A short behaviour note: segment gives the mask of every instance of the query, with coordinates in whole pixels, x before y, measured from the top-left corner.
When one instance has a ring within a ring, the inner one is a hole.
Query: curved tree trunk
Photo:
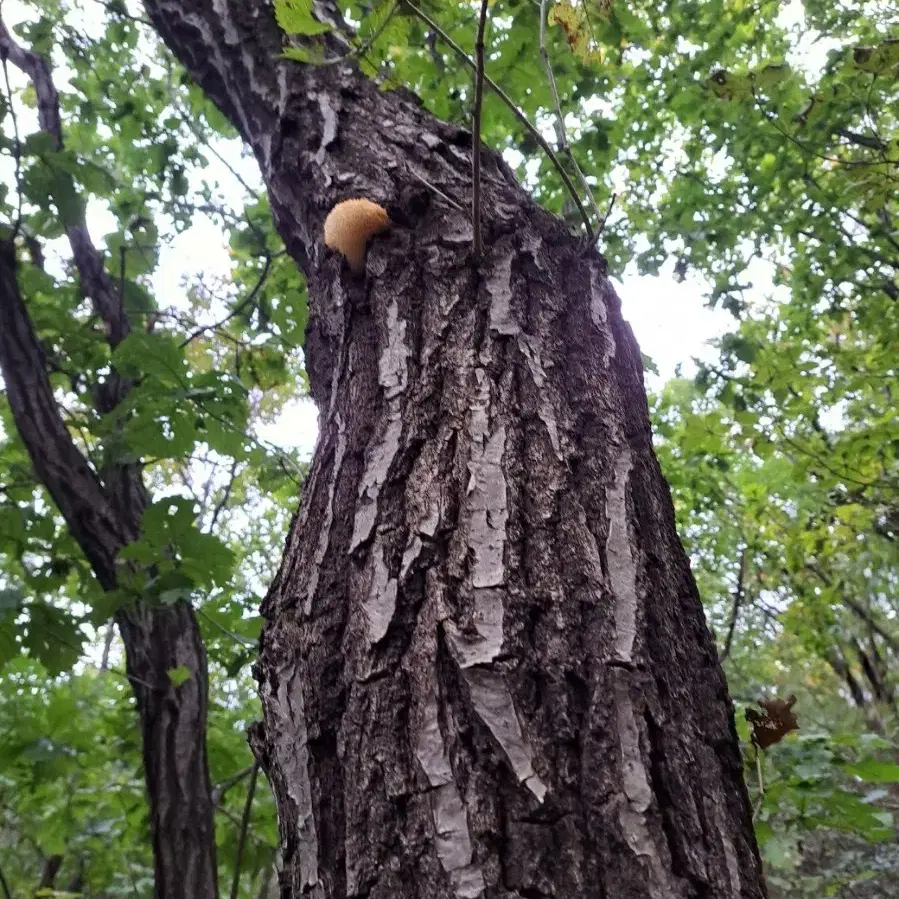
[[[212,795],[206,756],[206,737],[208,677],[206,655],[195,614],[189,605],[156,606],[139,603],[118,611],[115,618],[125,647],[127,672],[135,694],[139,716],[155,870],[155,886],[158,899],[214,899],[218,893]],[[0,241],[0,368],[17,431],[31,459],[35,473],[56,504],[104,591],[117,588],[116,558],[122,549],[140,536],[141,519],[148,500],[139,465],[112,463],[96,471],[73,441],[61,415],[47,374],[46,361],[16,280],[16,257],[12,241]],[[129,333],[130,326],[120,295],[105,272],[102,258],[82,221],[66,229],[81,284],[103,323],[112,348]],[[20,47],[0,20],[0,53],[29,76],[39,98],[40,126],[60,149],[63,143],[57,94],[47,62],[39,55]],[[130,383],[113,371],[95,388],[94,401],[99,414],[112,413],[129,391]],[[176,687],[167,672],[183,666],[192,676]]]
[[[282,39],[264,3],[147,0],[148,11],[165,40],[253,147],[265,176],[278,228],[309,280],[308,371],[320,412],[321,436],[279,575],[264,604],[265,626],[257,673],[265,716],[251,740],[274,788],[280,815],[284,897],[634,897],[760,897],[765,895],[727,690],[683,550],[676,537],[671,499],[653,454],[640,355],[601,260],[526,197],[496,153],[483,151],[484,260],[471,258],[469,133],[431,118],[406,91],[381,92],[348,64],[308,69],[277,59]],[[397,226],[370,249],[365,279],[355,278],[320,242],[322,219],[336,200],[361,195],[390,205]],[[421,187],[422,179],[459,203],[460,210]]]

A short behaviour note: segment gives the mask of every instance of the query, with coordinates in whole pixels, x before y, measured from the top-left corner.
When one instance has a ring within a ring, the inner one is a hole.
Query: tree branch
[[[745,594],[745,579],[747,568],[747,548],[745,545],[741,551],[736,585],[733,595],[733,606],[724,646],[719,659],[723,662],[730,655],[736,625]]]
[[[226,507],[229,501],[233,487],[237,477],[237,470],[239,462],[236,457],[232,463],[229,474],[229,479],[221,497],[214,507],[209,524],[209,531],[212,532],[217,522],[219,517]]]
[[[472,214],[473,236],[473,254],[476,260],[480,259],[482,252],[481,212],[480,207],[481,143],[481,124],[484,76],[484,40],[489,0],[482,0],[479,18],[475,48],[476,56],[475,83],[475,92],[472,119]]]
[[[899,652],[899,641],[896,637],[885,630],[883,626],[876,621],[870,611],[864,608],[861,603],[847,595],[845,590],[840,590],[840,598],[843,603],[874,632],[878,634],[893,651]],[[825,572],[815,563],[806,563],[805,568],[812,573],[823,583],[827,586],[832,586],[833,582],[829,575]]]
[[[204,648],[194,612],[185,602],[163,607],[142,601],[120,608],[115,617],[126,649],[126,676],[134,689],[140,721],[158,895],[211,899],[216,895],[214,825],[205,745],[208,675]],[[40,481],[46,486],[104,590],[114,590],[118,581],[117,556],[123,547],[138,536],[147,498],[139,464],[110,463],[98,472],[93,469],[74,443],[62,417],[48,377],[46,363],[17,283],[15,246],[9,242],[0,243],[0,362],[15,423]],[[82,286],[105,325],[108,343],[114,348],[128,333],[131,327],[116,288],[105,269],[103,257],[92,242],[82,215],[65,227]],[[31,78],[38,100],[39,123],[57,151],[63,149],[58,96],[44,58],[19,46],[0,20],[0,51]],[[131,385],[114,370],[94,391],[94,402],[101,414],[114,410]],[[164,673],[184,665],[194,675],[176,690]]]
[[[577,192],[569,176],[551,147],[537,128],[533,125],[522,111],[501,87],[485,74],[484,81],[506,105],[548,157],[562,180],[581,216],[588,238],[592,240],[593,232],[589,217]],[[426,13],[409,0],[403,0],[404,4],[437,34],[469,68],[476,71],[476,62]]]
[[[234,872],[231,891],[231,899],[238,899],[241,868],[248,830],[250,815],[252,808],[259,769],[259,763],[255,762],[252,768],[240,827],[234,867]]]
[[[546,34],[547,0],[541,0],[539,14],[540,18],[539,35],[540,54],[554,100],[555,108],[555,127],[559,148],[565,155],[579,179],[598,222],[602,218],[591,188],[573,153],[568,138],[561,101],[553,69],[546,46]],[[603,225],[606,220],[602,219]]]
[[[22,209],[21,160],[21,143],[17,117],[14,104],[14,99],[9,77],[6,52],[0,47],[0,57],[2,64],[8,106],[13,128],[13,152],[15,168],[14,174],[17,196],[17,212],[11,239],[15,240],[21,227]],[[0,27],[2,27],[2,21],[0,21]]]
[[[72,533],[84,551],[104,589],[115,587],[115,556],[125,541],[111,504],[98,478],[74,443],[60,414],[47,373],[39,343],[18,288],[14,246],[7,241],[0,244],[0,364],[14,421],[37,474],[63,515]]]
[[[114,347],[128,334],[130,327],[122,305],[121,297],[105,269],[102,256],[93,243],[81,214],[80,220],[65,227],[76,267],[86,294],[92,301],[105,326],[110,345]],[[64,150],[58,93],[53,82],[49,65],[42,56],[19,45],[0,18],[0,55],[7,58],[29,78],[35,90],[38,103],[38,116],[41,129],[52,138],[54,151]]]
[[[220,783],[215,785],[212,792],[213,802],[215,806],[219,805],[225,793],[235,785],[253,773],[256,768],[255,764],[244,768]]]

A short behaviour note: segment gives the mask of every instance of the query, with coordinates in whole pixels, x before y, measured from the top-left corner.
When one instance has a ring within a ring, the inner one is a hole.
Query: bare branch
[[[107,622],[106,635],[105,633],[104,642],[100,666],[100,672],[106,672],[109,668],[109,661],[112,645],[115,635],[115,623],[112,619]]]
[[[72,440],[55,400],[38,340],[18,288],[15,269],[15,252],[12,243],[0,243],[0,363],[15,424],[38,476],[55,501],[76,539],[82,547],[104,589],[115,587],[115,556],[126,540],[120,529],[114,510],[98,478]]]
[[[218,806],[226,792],[248,776],[254,772],[255,765],[251,765],[242,769],[223,781],[215,785],[212,792],[214,805]]]
[[[592,208],[596,219],[600,220],[600,212],[591,188],[573,153],[568,139],[560,97],[552,66],[546,46],[546,34],[547,0],[541,0],[540,10],[539,43],[541,57],[553,95],[555,107],[555,129],[559,148],[565,155],[579,179]]]
[[[482,0],[475,47],[476,59],[475,82],[475,92],[473,109],[472,144],[472,213],[473,235],[473,254],[476,260],[480,258],[482,253],[481,213],[480,207],[481,145],[481,124],[484,76],[484,37],[487,19],[488,0]]]
[[[834,129],[834,133],[844,138],[848,143],[870,149],[881,151],[885,151],[888,147],[881,139],[877,137],[860,134],[847,129],[838,127]]]
[[[588,238],[592,240],[593,230],[587,213],[570,177],[551,147],[537,128],[532,124],[521,110],[502,88],[485,74],[484,81],[506,105],[548,157],[562,180],[581,216]],[[409,0],[403,0],[406,7],[420,18],[448,45],[464,64],[476,72],[476,62],[426,13]]]
[[[315,62],[316,65],[324,66],[338,64],[354,58],[365,56],[388,26],[398,10],[402,0],[395,0],[387,14],[380,24],[361,45],[351,48],[344,54]]]
[[[239,887],[242,861],[244,852],[252,807],[259,770],[259,764],[257,760],[252,767],[243,814],[241,820],[234,866],[234,871],[230,899],[237,899],[239,892]]]
[[[110,15],[114,17],[126,19],[131,21],[148,27],[152,27],[152,23],[145,19],[130,14],[124,7],[124,3],[114,5],[108,0],[93,0],[97,4],[103,6]]]
[[[6,52],[0,46],[0,56],[2,62],[8,106],[13,128],[13,136],[14,140],[13,149],[14,162],[15,166],[14,178],[17,194],[17,212],[11,239],[15,240],[21,227],[22,209],[21,162],[21,143],[17,117],[15,109],[14,100],[9,78]]]
[[[73,258],[86,294],[90,297],[105,326],[110,345],[114,347],[126,337],[131,328],[123,308],[121,297],[105,269],[102,256],[93,243],[82,216],[80,221],[66,225],[66,233],[72,250]],[[41,129],[52,138],[54,150],[61,151],[64,147],[60,114],[58,93],[53,82],[49,65],[40,54],[25,49],[16,42],[4,23],[0,19],[0,57],[7,58],[30,79],[35,90],[38,103],[38,118]]]
[[[166,66],[169,97],[171,104],[194,135],[204,146],[229,172],[241,186],[248,195],[258,202],[259,198],[259,192],[249,185],[243,177],[231,164],[214,146],[210,144],[195,120],[194,116],[184,109],[174,85],[174,67],[169,59]]]
[[[587,244],[584,250],[584,255],[595,247],[604,232],[605,227],[609,217],[614,207],[617,197],[617,193],[612,193],[607,209],[600,222],[595,235]]]
[[[731,651],[734,634],[745,594],[745,580],[747,569],[747,548],[745,545],[741,551],[736,585],[733,594],[733,606],[723,649],[719,657],[722,662],[728,657]]]
[[[241,301],[222,319],[211,324],[199,327],[190,334],[178,346],[182,348],[186,346],[199,336],[207,331],[219,329],[239,315],[249,307],[257,297],[267,278],[273,261],[286,252],[282,250],[275,254],[267,253],[262,271],[256,283],[247,296]]]
[[[208,526],[210,533],[214,529],[219,517],[226,507],[229,501],[234,484],[236,480],[239,461],[235,458],[232,463],[230,470],[228,483],[225,488],[221,497],[214,507]]]
[[[464,211],[463,207],[413,169],[406,162],[405,167],[406,172],[415,178],[426,187],[432,191],[446,203],[459,211]]]
[[[874,619],[873,614],[857,600],[848,595],[846,589],[840,589],[839,594],[841,602],[872,630],[882,638],[893,651],[899,652],[899,640]],[[805,568],[812,573],[823,583],[827,586],[833,586],[833,579],[815,563],[807,563]]]

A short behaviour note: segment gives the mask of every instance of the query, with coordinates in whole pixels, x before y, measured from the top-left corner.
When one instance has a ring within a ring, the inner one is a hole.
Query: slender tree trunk
[[[193,609],[184,603],[163,607],[141,601],[119,611],[115,618],[125,646],[127,671],[137,699],[154,855],[156,895],[161,899],[214,899],[217,895],[216,853],[210,779],[206,759],[206,733],[208,680],[205,650]],[[8,240],[0,241],[0,368],[17,431],[31,459],[35,473],[56,504],[104,591],[117,588],[117,558],[121,550],[140,535],[141,519],[148,500],[139,465],[115,462],[95,471],[73,441],[59,411],[47,373],[46,362],[17,283],[15,246]],[[131,326],[118,291],[106,273],[103,260],[83,221],[67,225],[66,232],[81,283],[105,329],[111,348],[128,335]],[[29,76],[38,99],[39,123],[57,150],[64,147],[58,97],[46,59],[19,45],[0,19],[0,54]],[[131,384],[112,370],[93,390],[98,413],[111,414],[126,396]],[[170,670],[185,667],[192,675],[177,688],[167,675]]]
[[[280,572],[262,608],[266,620],[257,672],[265,717],[250,738],[276,792],[283,854],[282,896],[460,899],[474,897],[760,897],[765,895],[727,690],[683,549],[676,538],[671,500],[652,451],[640,356],[601,259],[527,198],[496,153],[483,152],[484,259],[476,266],[471,257],[470,134],[435,120],[405,91],[381,92],[350,64],[308,68],[279,60],[281,37],[264,2],[146,0],[147,10],[165,40],[250,143],[259,159],[280,233],[309,278],[310,318],[306,347],[311,389],[320,410],[320,438]],[[360,195],[388,204],[397,226],[370,249],[365,278],[356,278],[320,243],[321,223],[334,201]]]
[[[125,645],[127,671],[138,703],[154,855],[156,894],[160,899],[210,899],[218,895],[213,810],[205,749],[208,680],[205,650],[194,613],[186,603],[166,607],[137,603],[119,611],[115,618]],[[116,556],[126,544],[138,537],[146,495],[137,467],[120,467],[100,479],[71,440],[54,399],[37,339],[16,283],[13,247],[0,242],[0,364],[13,417],[38,477],[53,498],[105,591],[116,588]],[[177,688],[166,673],[183,665],[193,675]]]

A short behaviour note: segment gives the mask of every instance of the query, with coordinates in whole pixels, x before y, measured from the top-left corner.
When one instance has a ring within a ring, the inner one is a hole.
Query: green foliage
[[[675,378],[651,399],[658,453],[672,490],[680,527],[737,702],[796,694],[800,729],[756,759],[742,718],[747,776],[772,891],[777,896],[887,896],[899,869],[894,833],[899,645],[899,468],[895,420],[899,303],[897,22],[889,4],[820,0],[786,6],[773,0],[562,0],[551,4],[544,34],[573,152],[602,210],[617,196],[600,243],[612,271],[702,280],[710,304],[730,311],[734,322],[694,379]],[[301,351],[308,313],[305,282],[274,231],[266,197],[237,182],[226,194],[211,173],[217,152],[234,154],[236,131],[122,3],[71,5],[43,0],[16,33],[25,44],[59,62],[63,149],[36,127],[36,96],[28,86],[2,97],[0,219],[21,222],[19,280],[70,433],[97,470],[120,463],[139,463],[152,496],[140,537],[122,553],[120,590],[104,595],[33,472],[3,397],[0,410],[0,859],[15,894],[30,894],[45,858],[62,853],[61,885],[83,868],[85,895],[151,895],[152,872],[136,718],[116,643],[103,663],[103,626],[122,603],[190,601],[198,612],[210,665],[209,753],[212,779],[224,789],[217,828],[222,884],[230,882],[250,758],[244,731],[257,712],[248,672],[259,631],[258,602],[275,572],[304,467],[298,457],[271,448],[259,435],[305,388]],[[405,2],[340,0],[338,8],[357,27],[346,53],[385,88],[408,86],[438,116],[471,126],[472,76],[438,33]],[[486,69],[544,134],[551,134],[556,103],[540,57],[540,2],[493,0]],[[484,95],[482,138],[503,151],[542,204],[578,224],[562,181],[529,132],[493,94]],[[86,223],[102,249],[107,275],[122,293],[132,332],[112,350],[71,266],[65,228]],[[231,266],[224,281],[194,278],[178,301],[160,287],[164,256],[178,236],[205,217],[225,232]],[[276,0],[275,10],[294,63],[331,64],[330,25],[318,20],[307,0]],[[245,856],[244,894],[249,896],[271,866],[277,835],[268,791],[258,789]],[[479,4],[416,2],[462,48],[472,53]],[[112,367],[133,383],[125,402],[104,416],[95,411],[92,390]],[[175,668],[167,676],[176,687],[195,674]]]
[[[308,36],[322,34],[330,30],[330,26],[316,19],[313,13],[313,5],[312,0],[275,0],[275,13],[278,23],[285,33],[289,35],[304,35]]]
[[[753,750],[747,754],[747,780],[759,795],[758,834],[776,879],[787,896],[820,887],[819,874],[798,876],[804,842],[811,838],[829,865],[843,864],[839,839],[824,840],[826,833],[849,832],[855,836],[849,851],[853,865],[870,864],[883,852],[870,846],[894,833],[888,792],[860,789],[861,784],[894,783],[899,772],[897,747],[889,741],[857,737],[868,728],[895,736],[898,722],[891,697],[898,663],[895,618],[897,562],[894,538],[861,503],[848,500],[836,486],[841,479],[816,467],[834,460],[829,453],[811,459],[796,451],[796,439],[785,448],[739,403],[726,404],[690,381],[674,380],[653,400],[658,454],[670,482],[681,533],[687,547],[734,695],[748,702],[760,693],[782,697],[796,693],[801,731],[764,753],[762,787],[758,786]],[[894,874],[896,861],[881,860]]]
[[[133,602],[191,602],[199,616],[210,669],[209,757],[212,781],[223,786],[217,825],[221,884],[231,883],[247,779],[239,776],[252,764],[245,729],[256,715],[255,689],[248,676],[261,627],[257,607],[273,575],[305,466],[298,455],[277,450],[259,436],[287,401],[306,393],[301,351],[307,314],[305,283],[274,231],[266,199],[248,190],[224,192],[208,175],[211,141],[234,154],[234,129],[174,64],[153,34],[113,3],[103,10],[72,10],[44,2],[32,22],[13,29],[19,40],[63,62],[57,71],[64,149],[37,128],[34,91],[12,77],[13,94],[1,103],[3,163],[14,163],[13,108],[20,140],[18,180],[13,165],[4,168],[0,220],[20,223],[18,284],[46,356],[60,411],[77,446],[99,473],[121,464],[139,464],[151,496],[139,537],[120,554],[118,589],[105,594],[38,480],[17,434],[5,395],[0,395],[0,868],[15,895],[32,895],[45,859],[62,854],[57,891],[83,876],[83,895],[152,895],[153,869],[136,713],[117,640],[103,651],[107,622],[120,606]],[[195,277],[178,298],[163,290],[163,267],[171,246],[204,215],[221,225],[231,261],[227,282]],[[83,293],[65,235],[67,227],[88,225],[111,282],[121,292],[131,331],[114,349]],[[269,791],[258,788],[244,855],[241,896],[249,896],[270,873],[278,837]],[[125,401],[103,415],[97,411],[93,391],[112,368],[131,383]],[[197,673],[176,667],[167,676],[176,689]]]

